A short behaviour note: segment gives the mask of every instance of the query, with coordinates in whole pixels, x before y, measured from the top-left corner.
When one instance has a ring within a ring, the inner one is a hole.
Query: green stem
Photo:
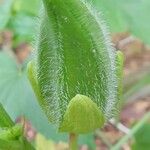
[[[69,150],[77,150],[78,148],[76,147],[78,147],[77,143],[78,135],[73,133],[70,133],[69,136]]]
[[[111,150],[119,150],[123,144],[127,142],[129,139],[130,138],[145,124],[150,118],[150,112],[149,112],[142,118],[144,119],[140,119],[142,120],[134,126],[129,133],[130,134],[125,135],[118,143],[111,148]]]

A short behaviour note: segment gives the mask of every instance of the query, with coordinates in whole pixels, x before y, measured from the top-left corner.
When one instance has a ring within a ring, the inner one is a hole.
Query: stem
[[[129,133],[130,134],[125,135],[118,143],[111,148],[111,150],[119,150],[123,144],[127,142],[129,138],[130,138],[144,125],[150,118],[150,112],[149,112],[142,118],[144,119],[140,119],[142,120],[134,126]]]
[[[129,129],[121,123],[117,123],[117,122],[113,117],[112,119],[108,121],[120,131],[126,134],[128,134],[130,131],[130,129]]]
[[[73,133],[70,133],[69,136],[69,150],[77,150],[78,148],[76,147],[78,147],[77,143],[78,135]]]

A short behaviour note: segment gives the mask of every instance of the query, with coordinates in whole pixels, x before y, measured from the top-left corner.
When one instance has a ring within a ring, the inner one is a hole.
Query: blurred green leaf
[[[6,128],[2,128],[0,131],[0,139],[7,140],[13,140],[17,139],[19,139],[17,138],[21,136],[23,132],[23,128],[22,125],[17,125],[19,124],[12,126],[14,127]]]
[[[121,11],[125,14],[126,18],[125,18],[130,26],[128,30],[132,32],[132,33],[143,41],[148,44],[150,44],[150,29],[149,31],[150,23],[150,15],[148,15],[150,12],[150,8],[149,10],[150,5],[150,1],[148,0],[141,0],[137,2],[137,0],[130,0],[124,1],[122,0],[122,3],[120,3],[120,7],[122,6],[123,11]]]
[[[29,16],[28,14],[20,12],[21,13],[19,13],[14,16],[13,15],[9,21],[9,25],[8,23],[7,28],[8,28],[14,32],[14,37],[15,37],[14,39],[15,45],[22,42],[31,42],[33,40],[33,36],[36,30],[35,25],[36,24],[35,17],[33,16]]]
[[[23,126],[19,124],[17,124],[15,125],[5,110],[1,104],[0,105],[0,124],[2,128],[0,128],[0,150],[34,150],[34,149],[30,143],[23,137]]]
[[[93,0],[93,2],[97,9],[103,12],[106,19],[106,22],[108,22],[111,31],[114,32],[121,32],[128,31],[130,32],[145,42],[145,43],[150,44],[150,29],[149,31],[150,23],[150,14],[150,8],[149,10],[150,5],[150,1],[148,0],[139,0],[141,1],[133,0],[125,0],[127,1],[121,0]]]
[[[35,32],[36,28],[36,18],[38,15],[39,9],[41,5],[41,4],[40,0],[33,0],[32,2],[32,6],[29,0],[2,0],[0,3],[0,30],[3,29],[9,29],[14,32],[15,42],[15,44],[17,44],[21,42],[30,42],[33,40],[33,36]]]
[[[124,18],[122,11],[120,7],[120,0],[92,0],[92,1],[94,5],[97,9],[98,10],[104,14],[104,18],[106,19],[107,24],[108,24],[111,31],[114,32],[119,32],[126,31],[127,29],[128,24],[127,23],[125,19]],[[90,1],[91,3],[91,0],[87,0]]]
[[[28,142],[27,141],[27,140],[23,138],[25,137],[20,137],[20,139],[19,140],[15,140],[11,141],[12,140],[7,141],[9,140],[4,140],[0,139],[0,150],[35,150],[32,145]]]
[[[49,136],[53,138],[58,139],[61,137],[61,135],[56,134],[56,130],[52,127],[49,124],[46,117],[45,116],[38,105],[31,87],[28,81],[26,74],[26,69],[23,69],[17,65],[17,64],[13,58],[1,52],[0,55],[0,102],[1,102],[8,113],[13,120],[20,116],[24,116],[32,122],[34,126],[38,131],[43,133],[44,135]],[[65,137],[63,136],[62,135],[62,140]]]
[[[135,150],[149,150],[150,148],[150,124],[148,123],[144,125],[135,135],[135,142],[132,146],[132,149]]]
[[[13,141],[1,140],[0,138],[0,150],[18,150],[22,149],[22,147],[19,141],[15,140],[17,141]]]
[[[13,1],[14,0],[1,0],[0,3],[0,30],[1,30],[5,27],[9,20],[11,16],[11,8]]]
[[[0,127],[11,127],[15,124],[13,122],[3,107],[1,103],[0,104]]]
[[[31,15],[36,16],[37,16],[39,11],[39,8],[41,4],[40,2],[42,1],[38,0],[32,0],[32,4],[31,6],[31,1],[29,0],[14,0],[13,9],[15,12],[19,13],[20,12],[24,12],[28,13],[28,16],[33,16]]]
[[[7,26],[7,28],[11,29],[14,33],[15,41],[15,45],[22,42],[31,42],[33,40],[33,36],[36,30],[36,21],[41,3],[40,0],[33,0],[31,5],[29,0],[23,1],[25,0],[14,0],[12,11],[12,15]]]

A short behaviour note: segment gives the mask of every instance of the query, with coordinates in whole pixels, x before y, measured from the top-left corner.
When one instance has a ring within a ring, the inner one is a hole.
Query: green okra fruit
[[[80,133],[84,133],[92,131],[97,128],[103,126],[106,120],[110,119],[114,115],[116,110],[115,108],[118,102],[118,75],[116,59],[117,57],[116,52],[111,43],[107,29],[107,28],[100,14],[87,3],[81,0],[43,0],[44,8],[40,22],[39,36],[37,40],[36,53],[35,58],[28,64],[28,76],[39,102],[39,103],[45,112],[50,122],[58,125],[60,131]],[[83,120],[85,125],[83,127]]]

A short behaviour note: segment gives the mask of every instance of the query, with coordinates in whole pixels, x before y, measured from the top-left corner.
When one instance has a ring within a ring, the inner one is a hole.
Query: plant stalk
[[[78,148],[77,139],[78,141],[78,135],[74,133],[70,133],[69,136],[69,150],[77,150]]]

